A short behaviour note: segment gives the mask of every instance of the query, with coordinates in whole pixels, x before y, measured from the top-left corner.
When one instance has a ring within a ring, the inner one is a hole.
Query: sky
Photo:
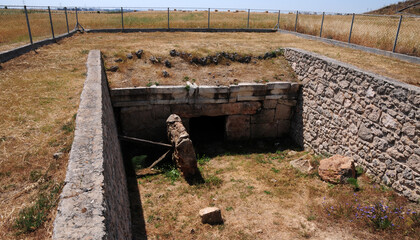
[[[165,7],[178,8],[182,7],[203,8],[233,8],[245,9],[249,8],[254,9],[293,10],[306,11],[352,13],[361,13],[379,8],[394,3],[398,2],[398,0],[257,0],[212,0],[208,1],[192,0],[121,0],[92,0],[88,1],[84,0],[0,0],[0,5],[15,5],[42,6],[60,6],[97,7]]]

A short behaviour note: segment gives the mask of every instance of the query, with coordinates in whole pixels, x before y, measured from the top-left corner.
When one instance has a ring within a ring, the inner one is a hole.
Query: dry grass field
[[[399,16],[378,16],[356,15],[353,30],[351,43],[392,51],[399,20]],[[11,46],[29,42],[25,17],[23,10],[9,9],[0,9],[0,22],[4,23],[0,27],[0,51],[10,49]],[[404,17],[401,28],[396,51],[402,53],[420,57],[420,18],[410,17]],[[148,11],[128,12],[124,13],[124,28],[168,28],[168,22],[167,11],[163,9],[158,11]],[[180,10],[170,10],[170,28],[208,28],[208,11]],[[79,21],[86,29],[121,28],[121,14],[117,12],[87,12],[79,11]],[[333,15],[325,14],[322,37],[344,41],[348,40],[352,15]],[[248,12],[244,11],[217,11],[213,9],[210,13],[210,28],[246,28]],[[31,26],[35,41],[52,36],[47,11],[37,10],[30,10],[29,15]],[[277,25],[278,12],[274,11],[250,13],[249,28],[259,28],[272,29]],[[297,29],[298,32],[319,36],[322,15],[304,14],[299,14]],[[65,16],[63,11],[52,11],[54,30],[57,34],[66,32]],[[280,17],[280,29],[294,30],[296,15],[292,13],[282,13]],[[74,28],[76,22],[74,11],[68,11],[68,15],[70,29]],[[11,24],[15,28],[10,28]]]
[[[86,75],[85,60],[90,49],[99,49],[107,56],[106,65],[110,66],[114,57],[141,49],[150,54],[168,54],[171,49],[205,54],[223,51],[258,54],[281,47],[296,47],[319,53],[338,60],[349,63],[367,70],[416,85],[420,85],[420,66],[387,57],[370,54],[355,50],[337,47],[318,42],[301,39],[292,35],[275,33],[258,34],[252,33],[127,33],[124,34],[79,34],[61,41],[57,44],[47,46],[1,64],[0,75],[0,156],[0,239],[45,239],[51,236],[57,198],[65,176],[69,150],[72,142],[74,125],[74,117],[77,111],[80,95]],[[118,86],[124,78],[119,77],[120,72],[109,74],[110,86]],[[64,153],[55,158],[53,153]],[[34,213],[39,214],[30,220]],[[126,63],[122,62],[121,70]]]

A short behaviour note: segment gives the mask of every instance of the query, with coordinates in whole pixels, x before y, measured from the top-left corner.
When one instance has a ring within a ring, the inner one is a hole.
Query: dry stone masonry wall
[[[289,132],[291,115],[296,102],[299,83],[274,82],[265,84],[244,84],[225,86],[200,86],[192,85],[188,87],[182,86],[165,86],[115,89],[111,90],[112,103],[118,116],[120,129],[124,135],[152,140],[166,140],[166,119],[171,114],[178,114],[188,129],[190,118],[205,116],[226,116],[225,123],[225,135],[227,140],[246,140],[256,138],[273,138],[285,135]]]
[[[362,166],[379,181],[391,187],[411,200],[418,201],[420,196],[420,88],[360,70],[355,67],[336,61],[332,59],[298,49],[285,49],[285,58],[290,62],[298,77],[303,84],[294,116],[292,120],[292,137],[303,146],[311,148],[320,153],[341,154],[353,157],[358,164]]]
[[[53,239],[131,239],[131,225],[128,194],[125,171],[117,133],[117,129],[109,94],[108,85],[99,50],[94,50],[89,53],[87,64],[88,71],[77,115],[75,135],[71,151],[64,187],[60,199],[58,210],[54,225]]]

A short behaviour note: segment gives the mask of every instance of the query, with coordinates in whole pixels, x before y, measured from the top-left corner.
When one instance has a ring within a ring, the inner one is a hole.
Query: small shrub
[[[181,175],[179,171],[179,170],[174,167],[172,167],[172,168],[166,171],[165,172],[165,177],[171,181],[171,185],[172,184],[179,179]]]
[[[209,156],[208,158],[205,154],[200,157],[199,153],[197,156],[197,161],[199,164],[200,165],[204,165],[211,160]]]
[[[364,169],[360,166],[358,166],[354,169],[356,170],[356,175],[357,177],[362,175],[364,173]]]
[[[348,178],[347,181],[347,183],[351,185],[353,187],[354,191],[359,191],[360,189],[357,179],[353,178]]]
[[[219,178],[219,177],[211,175],[212,176],[208,176],[205,180],[205,183],[210,186],[216,186],[216,187],[221,185],[222,183],[222,179]]]
[[[280,170],[277,169],[273,167],[272,169],[271,167],[271,171],[273,171],[275,173],[279,173]]]
[[[182,79],[186,82],[189,81],[189,77],[187,76],[186,76]]]
[[[265,190],[264,193],[268,195],[269,195],[273,194],[269,191]]]
[[[233,209],[234,208],[230,206],[226,208],[226,211],[232,211]]]

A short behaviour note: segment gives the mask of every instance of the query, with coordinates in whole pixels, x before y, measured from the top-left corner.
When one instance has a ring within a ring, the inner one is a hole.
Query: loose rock
[[[54,159],[58,159],[62,157],[63,155],[63,153],[61,152],[56,152],[58,153],[54,153],[53,156]]]
[[[107,71],[114,72],[115,72],[120,68],[117,66],[111,66],[111,67],[107,69]]]
[[[157,57],[152,56],[148,59],[153,63],[151,64],[159,63],[160,62],[159,59],[155,58]]]
[[[201,209],[199,212],[200,217],[203,224],[212,224],[210,225],[217,224],[223,224],[223,219],[221,215],[221,211],[219,208],[215,207],[206,207],[208,208]]]
[[[322,180],[332,183],[345,183],[348,178],[355,178],[355,168],[353,159],[352,158],[339,155],[335,155],[331,157],[320,161],[320,165],[318,169],[318,173]]]
[[[170,56],[175,57],[175,56],[179,56],[181,54],[174,49],[170,51]]]
[[[178,167],[181,171],[184,177],[188,183],[199,182],[203,181],[201,174],[197,166],[197,161],[195,151],[192,142],[189,137],[189,135],[182,123],[181,118],[175,114],[171,114],[166,121],[167,127],[167,131],[169,140],[173,146],[174,150],[172,158]]]
[[[144,50],[140,49],[135,53],[138,59],[141,59],[142,57],[143,51]]]
[[[290,165],[297,169],[298,170],[303,173],[308,174],[314,169],[311,165],[310,161],[307,159],[299,159],[301,158],[294,160],[290,162]]]
[[[166,71],[162,71],[163,78],[164,77],[166,78],[170,76],[170,74]]]
[[[132,59],[133,57],[134,56],[130,53],[125,56],[129,59]]]
[[[113,61],[115,62],[122,62],[124,60],[122,58],[118,58]]]
[[[167,68],[171,68],[172,66],[170,61],[169,60],[165,60],[164,63]]]

